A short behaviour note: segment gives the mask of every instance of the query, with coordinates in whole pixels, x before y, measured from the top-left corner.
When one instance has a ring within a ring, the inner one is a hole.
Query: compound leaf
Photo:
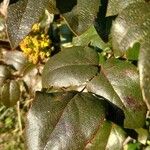
[[[64,50],[50,59],[45,66],[42,77],[42,82],[43,88],[47,88],[51,91],[59,91],[60,89],[64,91],[70,91],[72,90],[81,91],[85,89],[89,92],[99,95],[108,100],[108,101],[122,110],[124,114],[124,123],[125,127],[130,128],[135,128],[142,127],[145,121],[146,107],[143,101],[142,94],[140,87],[139,78],[138,73],[135,66],[127,62],[119,60],[111,59],[107,61],[102,65],[100,70],[98,63],[97,52],[92,49],[85,47],[73,47]]]
[[[88,142],[93,139],[93,137],[99,128],[106,122],[105,117],[105,105],[103,101],[89,93],[78,93],[74,92],[60,93],[40,93],[38,92],[31,108],[29,112],[28,117],[26,129],[27,143],[29,150],[38,150],[42,149],[49,150],[60,149],[64,150],[69,149],[84,149]]]
[[[136,67],[131,64],[127,62],[122,61],[113,59],[110,59],[102,66],[100,74],[98,75],[89,82],[86,87],[88,91],[103,97],[113,104],[120,108],[124,113],[125,117],[124,122],[124,126],[128,128],[136,128],[141,127],[144,125],[145,121],[146,108],[144,102],[143,103],[142,93],[140,87],[138,72],[137,73]]]

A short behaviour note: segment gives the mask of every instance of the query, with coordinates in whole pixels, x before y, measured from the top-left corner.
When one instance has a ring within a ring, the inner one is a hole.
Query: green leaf
[[[144,101],[145,101],[150,111],[150,36],[147,36],[147,38],[145,38],[145,42],[142,43],[141,46],[139,57],[138,67],[139,67],[140,78],[140,82],[143,94]]]
[[[31,108],[28,113],[26,130],[27,144],[29,150],[38,150],[42,149],[49,150],[60,149],[64,150],[71,149],[84,149],[86,146],[93,138],[99,129],[99,128],[103,127],[104,123],[106,122],[105,117],[105,105],[103,101],[88,93],[78,93],[74,92],[62,93],[53,93],[49,94],[43,93],[38,92]],[[108,139],[103,139],[106,140]]]
[[[106,53],[98,53],[99,55],[99,63],[102,64],[106,62],[107,58],[105,54]]]
[[[21,41],[31,30],[33,24],[39,21],[39,18],[43,15],[46,8],[49,7],[50,12],[53,13],[55,8],[55,1],[53,0],[20,0],[15,3],[11,4],[8,9],[7,27],[8,34],[12,49],[18,46]]]
[[[99,129],[90,143],[88,144],[87,145],[85,149],[88,150],[102,150],[106,149],[111,150],[109,149],[114,150],[122,150],[123,146],[123,142],[124,142],[126,138],[126,134],[123,129],[115,124],[114,124],[110,122],[106,121]]]
[[[95,28],[93,27],[95,26],[91,26],[88,30],[81,35],[74,38],[73,39],[73,45],[78,46],[87,46],[89,44],[92,46],[97,47],[104,50],[105,49],[109,46],[106,45],[106,43],[104,43],[98,34]]]
[[[65,13],[63,15],[68,23],[70,27],[73,31],[74,32],[78,35],[82,34],[84,32],[92,25],[94,20],[96,17],[99,10],[100,2],[99,0],[85,0],[87,1],[83,0],[77,0],[77,5],[74,7],[73,8],[71,12]]]
[[[136,128],[136,132],[138,133],[138,141],[143,144],[145,145],[147,141],[149,135],[148,130],[141,128],[137,129]]]
[[[111,130],[108,141],[106,149],[111,150],[122,150],[123,148],[123,144],[126,138],[126,134],[124,130],[119,126],[115,124],[112,123],[111,126]]]
[[[126,58],[129,60],[138,60],[140,48],[140,43],[135,43],[132,48],[129,48],[126,52]]]
[[[140,2],[144,2],[144,0],[109,0],[108,3],[106,16],[113,16],[118,14],[124,9],[128,6],[134,3]]]
[[[114,22],[112,28],[112,43],[115,56],[120,56],[124,54],[126,50],[133,46],[134,43],[138,42],[142,43],[141,42],[145,40],[145,37],[150,34],[149,25],[150,27],[150,8],[149,10],[150,3],[146,3],[146,2],[144,3],[134,3],[125,8],[118,16]],[[142,13],[142,18],[141,16]]]
[[[0,65],[0,86],[2,86],[2,85],[6,79],[7,79],[11,76],[11,72],[10,71],[6,66],[2,65]]]
[[[20,88],[18,82],[14,80],[13,80],[11,81],[10,81],[4,84],[1,90],[1,100],[4,105],[8,107],[14,106],[19,99],[20,97]]]
[[[124,113],[125,117],[124,122],[124,126],[127,128],[136,128],[141,127],[144,125],[145,121],[146,109],[145,105],[143,101],[142,95],[139,82],[139,78],[138,73],[135,66],[127,62],[113,59],[109,59],[111,60],[106,61],[106,63],[102,65],[101,71],[99,75],[98,75],[89,82],[86,87],[88,91],[103,97],[113,104],[120,108]]]
[[[141,143],[137,142],[135,143],[130,143],[125,146],[125,150],[141,150],[142,148]]]
[[[99,61],[98,58],[98,54],[93,49],[86,47],[77,47],[79,46],[76,47],[68,48],[62,51],[53,57],[49,59],[44,68],[42,76],[42,84],[43,88],[47,88],[60,89],[58,88],[73,90],[82,90],[88,81],[90,80],[97,74],[98,70],[98,65]]]

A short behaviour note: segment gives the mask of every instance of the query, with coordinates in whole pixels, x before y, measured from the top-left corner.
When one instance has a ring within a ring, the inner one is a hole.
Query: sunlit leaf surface
[[[118,56],[123,55],[127,49],[128,49],[133,46],[136,42],[140,42],[140,43],[144,41],[146,36],[150,34],[149,25],[150,27],[150,11],[149,6],[150,8],[150,3],[134,3],[136,4],[132,4],[125,8],[118,16],[114,22],[112,26],[112,41],[114,52],[115,55]]]

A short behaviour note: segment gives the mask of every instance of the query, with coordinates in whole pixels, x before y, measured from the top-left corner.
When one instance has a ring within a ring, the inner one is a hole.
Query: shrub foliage
[[[102,0],[66,0],[62,1],[56,0],[18,0],[10,3],[8,10],[6,23],[7,27],[7,31],[10,43],[12,49],[15,49],[24,42],[30,43],[26,41],[30,36],[29,34],[34,24],[38,22],[46,9],[52,14],[61,16],[68,26],[73,35],[71,47],[65,48],[61,46],[61,51],[52,56],[46,63],[42,72],[42,90],[36,92],[34,100],[28,114],[26,124],[26,145],[29,150],[85,150],[101,150],[106,149],[121,150],[125,141],[128,136],[137,139],[144,145],[148,137],[145,128],[145,123],[147,118],[146,114],[150,107],[150,74],[149,70],[150,66],[150,9],[150,5],[149,1],[139,0],[110,0],[106,1]],[[19,94],[18,82],[12,79],[7,82],[4,81],[12,75],[7,67],[0,66],[1,73],[0,78],[1,90],[1,100],[5,104],[12,105],[18,100]],[[38,52],[42,54],[40,45],[38,48],[30,46],[30,50],[31,54]],[[42,59],[49,57],[51,51],[46,50]],[[47,42],[46,48],[52,46],[50,40],[46,38]],[[36,54],[36,64],[38,61],[38,54]],[[38,40],[38,36],[36,42],[32,41],[34,46]],[[144,141],[139,138],[146,137]],[[41,60],[43,56],[39,56]]]

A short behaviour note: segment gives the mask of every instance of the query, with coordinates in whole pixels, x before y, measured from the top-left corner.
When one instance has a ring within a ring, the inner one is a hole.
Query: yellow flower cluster
[[[32,28],[32,30],[30,34],[20,43],[20,47],[24,54],[26,55],[30,62],[34,63],[32,64],[36,64],[40,61],[42,62],[51,55],[50,54],[51,41],[48,36],[48,35],[44,33],[44,30],[40,28],[40,24],[35,24]]]

